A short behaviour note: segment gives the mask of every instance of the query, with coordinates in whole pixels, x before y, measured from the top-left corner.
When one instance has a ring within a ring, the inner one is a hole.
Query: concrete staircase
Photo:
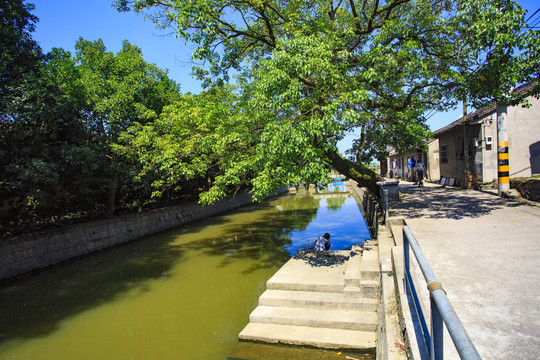
[[[339,349],[370,354],[375,353],[378,319],[377,314],[380,282],[379,275],[378,247],[376,241],[370,241],[364,246],[356,245],[349,251],[300,252],[288,261],[267,283],[267,290],[260,296],[258,307],[250,314],[250,322],[238,336],[241,341],[307,346],[328,349]]]

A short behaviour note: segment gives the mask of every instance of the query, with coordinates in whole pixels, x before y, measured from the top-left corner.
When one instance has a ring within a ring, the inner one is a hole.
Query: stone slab
[[[293,257],[273,276],[267,281],[267,289],[282,290],[316,291],[331,292],[339,292],[343,290],[344,284],[344,275],[349,257],[350,251],[336,251],[314,252],[304,251],[306,252],[299,252]]]
[[[344,277],[345,286],[351,285],[356,286],[360,286],[361,274],[361,267],[363,255],[363,246],[354,244],[351,250],[349,259]]]
[[[362,257],[361,272],[361,278],[364,280],[379,280],[379,246],[374,244],[364,245],[364,249]]]
[[[311,309],[268,306],[258,306],[250,315],[250,321],[258,323],[270,323],[288,325],[293,325],[339,329],[344,329],[368,331],[375,331],[377,327],[377,316],[375,312],[369,312],[353,310],[339,309],[318,309],[315,311]]]
[[[343,292],[317,292],[301,291],[271,290],[271,289],[264,292],[259,299],[259,305],[270,306],[277,306],[300,307],[315,309],[347,309],[352,310],[377,311],[377,300],[357,297],[351,298],[346,298]]]
[[[227,360],[303,360],[328,360],[347,359],[348,356],[350,359],[367,360],[374,360],[376,356],[359,354],[353,351],[340,351],[329,349],[312,349],[304,347],[298,347],[273,344],[265,344],[250,342],[239,342],[227,357]]]
[[[271,343],[279,343],[295,345],[305,345],[333,349],[350,349],[374,352],[376,345],[376,336],[375,332],[369,332],[353,330],[333,329],[299,326],[257,323],[249,323],[239,335],[240,340],[257,341]]]

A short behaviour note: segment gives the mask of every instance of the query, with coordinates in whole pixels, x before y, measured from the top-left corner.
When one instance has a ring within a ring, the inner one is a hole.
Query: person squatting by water
[[[321,235],[316,241],[315,239],[315,251],[322,251],[329,250],[331,245],[330,240],[329,242],[330,236],[330,234],[329,233],[325,233],[322,237]]]

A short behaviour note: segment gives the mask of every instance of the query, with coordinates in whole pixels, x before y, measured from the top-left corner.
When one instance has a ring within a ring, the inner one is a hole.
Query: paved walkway
[[[540,208],[509,200],[499,198],[479,191],[443,188],[438,185],[428,184],[423,188],[419,188],[408,182],[400,182],[400,201],[390,204],[390,216],[405,219],[419,243],[428,261],[445,290],[458,315],[483,359],[540,359]],[[445,359],[459,359],[450,338],[445,336]],[[415,280],[419,289],[425,289],[425,281]]]

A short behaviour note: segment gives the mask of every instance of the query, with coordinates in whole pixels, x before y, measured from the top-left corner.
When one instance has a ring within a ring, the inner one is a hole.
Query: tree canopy
[[[116,205],[142,204],[150,199],[150,191],[134,178],[139,171],[140,164],[125,157],[117,141],[121,133],[136,124],[143,124],[157,118],[165,106],[180,98],[179,86],[167,77],[167,73],[144,61],[140,49],[126,41],[117,55],[107,51],[101,40],[90,42],[81,38],[77,43],[75,56],[61,49],[55,49],[39,58],[33,66],[35,73],[26,74],[16,81],[17,91],[10,93],[9,103],[0,112],[0,209],[2,213],[2,225],[10,228],[30,222],[39,223],[46,219],[55,220],[68,216],[91,214],[105,210],[108,215],[112,215]],[[4,77],[2,85],[9,83],[12,77]],[[118,192],[120,186],[124,191]]]
[[[431,110],[445,110],[463,99],[475,105],[492,100],[507,101],[513,86],[539,77],[539,33],[526,29],[523,9],[509,0],[391,0],[387,1],[323,0],[165,0],[161,1],[121,0],[116,2],[118,9],[142,12],[162,28],[171,28],[181,37],[197,45],[193,57],[206,63],[194,72],[208,84],[226,82],[232,69],[239,73],[241,92],[248,95],[245,119],[258,122],[260,135],[256,148],[255,158],[259,163],[252,185],[257,196],[270,192],[279,185],[303,180],[318,181],[332,167],[374,190],[378,176],[361,164],[351,163],[338,153],[336,143],[350,130],[360,128],[365,138],[376,144],[392,140],[392,136],[380,136],[399,129],[415,140],[426,131],[424,113]],[[538,85],[531,91],[538,94]]]

